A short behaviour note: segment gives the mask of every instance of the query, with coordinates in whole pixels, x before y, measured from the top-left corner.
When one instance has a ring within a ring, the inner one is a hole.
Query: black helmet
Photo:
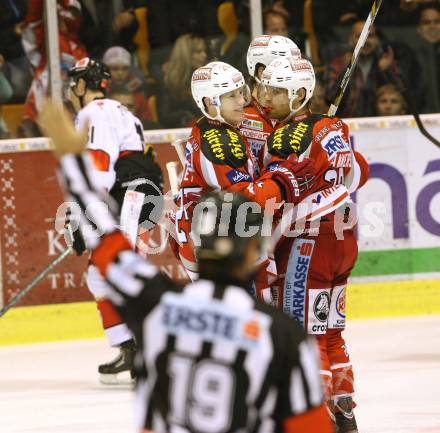
[[[202,197],[194,210],[192,233],[196,246],[199,239],[197,254],[198,262],[211,261],[223,261],[228,262],[232,261],[238,264],[240,259],[244,256],[249,240],[257,238],[261,242],[261,231],[263,219],[263,211],[259,205],[240,194],[221,191],[209,193]],[[227,272],[227,269],[222,269],[222,272]]]
[[[109,68],[102,62],[85,57],[78,61],[76,63],[69,71],[69,76],[71,80],[71,86],[76,85],[81,78],[85,80],[87,88],[93,90],[99,90],[105,94],[107,91],[110,83],[111,75]]]

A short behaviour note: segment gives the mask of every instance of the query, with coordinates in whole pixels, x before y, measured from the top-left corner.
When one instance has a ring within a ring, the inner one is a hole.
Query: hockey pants
[[[356,261],[358,252],[357,244],[353,229],[343,231],[343,239],[338,240],[334,233],[321,233],[317,236],[303,236],[296,238],[286,238],[274,253],[280,277],[274,289],[278,307],[303,325],[308,334],[315,336],[319,346],[321,362],[321,371],[327,399],[335,400],[340,396],[354,395],[353,370],[342,333],[345,328],[345,304],[347,280]]]

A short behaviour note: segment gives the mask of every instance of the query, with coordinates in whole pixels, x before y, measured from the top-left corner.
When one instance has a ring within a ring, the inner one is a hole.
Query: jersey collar
[[[309,110],[306,111],[306,112],[299,115],[294,116],[288,121],[291,122],[297,122],[305,119],[311,116],[312,114],[313,113]]]

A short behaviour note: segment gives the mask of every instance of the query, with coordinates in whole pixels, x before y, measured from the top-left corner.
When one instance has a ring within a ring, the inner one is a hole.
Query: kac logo
[[[323,292],[319,293],[315,300],[313,310],[314,308],[314,313],[317,319],[321,322],[326,322],[328,318],[330,307],[330,297],[328,293],[326,292]]]
[[[248,182],[252,179],[251,178],[250,174],[246,173],[236,170],[232,170],[227,173],[227,177],[232,184],[238,183],[241,182]]]

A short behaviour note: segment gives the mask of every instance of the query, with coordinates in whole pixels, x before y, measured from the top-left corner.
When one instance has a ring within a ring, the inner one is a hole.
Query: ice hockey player
[[[194,280],[197,276],[197,264],[193,244],[190,235],[193,206],[203,193],[214,190],[226,190],[234,192],[241,192],[264,208],[267,200],[272,199],[278,203],[285,201],[291,203],[299,201],[308,193],[312,185],[313,172],[309,169],[312,165],[308,159],[300,164],[293,160],[285,161],[275,170],[256,176],[257,166],[245,138],[240,134],[238,127],[243,120],[247,86],[242,75],[238,70],[223,62],[211,62],[193,73],[191,86],[193,98],[204,115],[193,128],[186,146],[186,165],[180,186],[179,208],[176,214],[176,224],[178,247],[178,255],[190,278]],[[256,294],[270,302],[271,295],[266,271],[262,271],[256,282]],[[270,264],[265,256],[260,269],[266,269]]]
[[[264,70],[271,61],[279,57],[285,57],[289,56],[297,58],[301,58],[301,52],[295,43],[287,37],[281,36],[262,35],[253,39],[248,49],[247,56],[247,65],[248,71],[251,81],[251,101],[245,108],[245,118],[240,126],[240,132],[247,140],[250,146],[252,152],[258,163],[258,169],[262,171],[264,163],[264,156],[267,151],[266,142],[268,136],[274,131],[275,127],[279,124],[278,120],[269,116],[264,103],[264,89],[261,83],[261,77]]]
[[[355,220],[349,195],[364,184],[368,177],[368,165],[362,155],[351,148],[348,125],[338,118],[312,114],[309,109],[309,102],[315,88],[315,77],[313,67],[308,60],[288,57],[274,60],[267,66],[262,75],[262,82],[266,88],[265,101],[270,116],[278,120],[289,119],[286,125],[278,129],[268,138],[269,166],[284,160],[294,154],[300,159],[310,156],[314,163],[317,179],[316,190],[320,192],[319,196],[313,195],[313,203],[307,203],[310,197],[305,199],[301,204],[308,204],[320,218],[318,224],[308,221],[302,234],[297,237],[281,237],[274,252],[278,271],[286,277],[280,281],[279,305],[284,311],[303,325],[308,333],[316,336],[319,343],[323,374],[329,406],[335,415],[339,433],[357,432],[356,422],[353,413],[353,370],[342,333],[345,327],[345,300],[347,280],[356,261],[358,250],[354,230]]]
[[[195,226],[208,228],[199,233],[201,241],[198,251],[201,278],[183,287],[177,286],[148,261],[135,253],[123,233],[116,229],[117,217],[111,199],[94,186],[94,179],[88,155],[80,153],[86,138],[75,132],[68,119],[55,105],[48,105],[40,118],[42,128],[55,142],[60,160],[60,176],[66,189],[66,200],[74,198],[83,211],[93,201],[105,200],[109,205],[105,213],[88,212],[90,219],[104,235],[100,239],[86,230],[82,231],[88,247],[93,250],[92,262],[108,280],[109,295],[135,336],[142,356],[136,357],[136,366],[139,373],[136,410],[137,431],[152,431],[163,433],[179,430],[191,432],[202,431],[242,432],[331,433],[332,429],[324,404],[314,343],[308,339],[300,326],[280,312],[251,297],[244,288],[254,271],[255,259],[259,254],[262,244],[260,233],[262,213],[249,212],[247,198],[239,194],[211,193],[203,197],[200,204],[207,212],[197,212],[206,223]],[[258,229],[249,237],[241,237],[236,230],[237,224]],[[230,217],[224,216],[224,208],[228,208]]]
[[[162,185],[162,176],[161,169],[155,161],[153,148],[145,146],[141,122],[117,101],[105,98],[111,77],[107,66],[99,61],[83,57],[69,70],[70,82],[69,99],[76,113],[76,125],[78,129],[88,127],[88,141],[87,148],[94,164],[93,176],[100,187],[107,190],[117,201],[120,207],[121,226],[128,236],[134,248],[140,223],[150,229],[155,222],[148,220],[153,211],[150,203],[145,203],[147,196],[155,196],[160,200]],[[120,347],[120,353],[114,361],[98,366],[102,383],[116,383],[131,372],[135,350],[135,343],[131,333],[111,303],[105,296],[107,285],[96,266],[90,264],[87,275],[87,286],[95,297],[107,338],[111,347]],[[74,246],[79,255],[84,251],[84,246],[76,230]]]

